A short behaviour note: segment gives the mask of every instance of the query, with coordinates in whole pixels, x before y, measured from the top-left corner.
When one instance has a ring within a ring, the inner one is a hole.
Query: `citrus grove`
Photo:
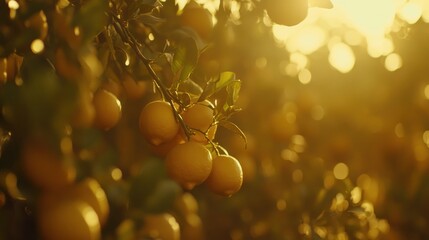
[[[231,0],[209,1],[141,0],[0,0],[0,239],[94,240],[103,239],[129,240],[134,239],[190,240],[221,239],[390,239],[388,221],[377,217],[374,207],[379,199],[370,194],[364,195],[366,185],[341,164],[352,151],[350,136],[340,133],[326,137],[326,142],[318,140],[331,126],[321,129],[318,120],[324,114],[315,97],[282,73],[286,68],[277,65],[291,62],[292,54],[277,44],[271,31],[275,25],[293,28],[309,18],[313,8],[329,11],[333,6],[329,0]]]

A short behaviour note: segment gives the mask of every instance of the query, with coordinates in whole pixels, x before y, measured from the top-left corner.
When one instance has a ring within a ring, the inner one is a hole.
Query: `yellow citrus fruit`
[[[118,123],[121,118],[121,103],[116,96],[105,90],[101,89],[95,93],[93,99],[93,103],[95,110],[95,122],[96,126],[104,130],[107,130],[113,127]]]
[[[180,240],[180,229],[179,225],[174,217],[171,214],[165,213],[164,214],[148,215],[144,217],[143,222],[143,226],[140,232],[141,235],[155,239],[172,240]]]
[[[101,226],[105,224],[109,215],[109,205],[107,197],[104,191],[101,187],[97,180],[91,178],[87,178],[74,186],[70,191],[70,196],[74,199],[83,201],[89,204],[95,211],[99,219]]]
[[[305,19],[308,13],[308,0],[265,0],[265,7],[268,15],[272,21],[278,24],[289,26],[295,25],[299,23]]]
[[[148,82],[144,81],[137,81],[133,78],[127,74],[126,74],[122,83],[125,93],[128,98],[132,100],[136,100],[142,98],[147,91],[149,87]]]
[[[213,22],[211,13],[193,0],[187,4],[183,10],[183,12],[180,16],[180,20],[183,25],[191,28],[202,38],[206,40],[210,39],[213,29]]]
[[[178,133],[173,139],[167,142],[162,143],[158,145],[151,145],[150,149],[154,154],[161,157],[165,157],[170,150],[177,145],[185,143],[185,139],[187,139],[181,134],[183,133]]]
[[[111,93],[117,97],[119,97],[121,94],[122,90],[123,90],[121,85],[116,81],[111,79],[109,79],[101,83],[101,85],[100,88],[105,90]]]
[[[57,190],[65,187],[73,183],[76,177],[76,169],[71,163],[62,158],[61,154],[58,152],[48,144],[42,140],[30,140],[25,142],[21,153],[21,159],[22,167],[27,178],[36,186],[45,190]]]
[[[236,192],[241,188],[243,180],[243,172],[240,164],[238,160],[231,156],[227,155],[219,155],[213,159],[213,167],[211,172],[209,176],[206,181],[208,188],[213,192],[220,195],[226,196],[230,196]]]
[[[188,190],[193,189],[196,185],[200,184],[206,180],[210,173],[212,168],[212,156],[209,150],[205,146],[200,143],[190,141],[182,144],[177,145],[171,149],[168,153],[166,157],[166,164],[167,172],[170,177],[176,181],[184,188]]]
[[[39,232],[43,240],[77,240],[75,239],[84,240],[97,240],[101,238],[100,228],[100,224],[96,213],[92,207],[87,203],[80,201],[60,201],[38,209],[37,214],[37,223]]]
[[[197,214],[189,214],[185,217],[185,221],[180,225],[181,227],[181,239],[184,240],[196,240],[194,239],[202,240],[205,238],[204,235],[203,227],[201,219]]]
[[[179,129],[179,125],[175,117],[171,106],[168,102],[157,100],[149,103],[143,108],[140,114],[139,124],[140,130],[150,143],[156,146],[174,139],[178,133]]]
[[[73,113],[72,119],[72,123],[73,127],[80,128],[86,128],[91,127],[94,121],[95,117],[95,109],[92,100],[92,95],[89,93],[85,93],[78,97],[78,98],[76,106]]]
[[[213,140],[217,129],[216,125],[211,126],[214,120],[214,107],[212,103],[207,100],[202,101],[204,102],[197,102],[192,105],[181,114],[185,123],[188,127],[192,129],[196,129],[195,134],[191,136],[192,140],[203,143],[208,143],[204,133],[207,133],[207,137],[211,140]]]
[[[185,216],[189,214],[196,214],[198,211],[198,203],[194,196],[190,193],[186,192],[177,197],[175,200],[174,204],[175,208],[181,215]]]
[[[58,48],[55,53],[55,58],[54,63],[56,71],[58,74],[64,77],[72,79],[77,79],[81,77],[82,73],[81,69],[77,66],[77,64],[72,61],[63,48]]]

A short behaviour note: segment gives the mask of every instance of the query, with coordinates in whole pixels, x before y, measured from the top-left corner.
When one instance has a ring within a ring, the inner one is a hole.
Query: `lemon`
[[[47,143],[42,140],[31,139],[24,143],[21,154],[21,162],[24,173],[29,180],[36,186],[45,190],[57,190],[65,187],[73,183],[76,177],[76,169],[71,163],[62,158],[62,155]]]
[[[208,188],[213,192],[220,195],[226,196],[230,196],[235,193],[241,188],[243,180],[243,171],[240,164],[238,160],[231,156],[227,155],[219,155],[213,159],[213,165],[212,170],[209,176],[206,181]]]
[[[143,108],[140,114],[139,125],[142,133],[148,140],[151,144],[156,145],[156,146],[169,141],[173,139],[177,134],[179,130],[179,125],[173,113],[172,106],[168,103],[164,101],[157,100],[149,103]]]
[[[100,224],[96,213],[92,207],[87,203],[80,201],[62,201],[52,204],[48,207],[39,208],[37,214],[37,221],[39,232],[44,240],[77,240],[75,239],[84,240],[96,240],[100,239]]]
[[[113,127],[118,123],[121,118],[121,103],[116,96],[105,90],[101,89],[95,93],[93,99],[93,103],[95,110],[95,122],[96,126],[104,130],[108,130]]]
[[[212,156],[209,150],[205,146],[200,143],[190,141],[185,143],[177,145],[170,150],[167,155],[165,162],[168,175],[177,182],[184,188],[188,190],[193,189],[196,185],[200,184],[206,180],[209,175],[212,168]]]
[[[172,240],[180,240],[180,229],[179,225],[174,217],[171,214],[165,213],[164,214],[160,214],[148,215],[144,217],[143,222],[143,226],[140,232],[141,235],[155,239]]]
[[[195,130],[195,134],[191,136],[191,140],[203,143],[207,143],[207,138],[213,140],[217,129],[217,125],[212,125],[214,118],[214,107],[212,103],[207,100],[202,101],[204,102],[197,102],[192,105],[181,114],[186,125],[191,129]],[[207,133],[207,137],[206,139],[205,133]]]

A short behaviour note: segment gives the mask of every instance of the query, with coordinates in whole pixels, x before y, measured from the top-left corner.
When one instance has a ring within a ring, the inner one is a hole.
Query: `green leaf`
[[[157,184],[165,178],[165,170],[162,162],[157,159],[149,159],[145,161],[145,162],[139,175],[131,181],[131,188],[129,193],[130,205],[133,207],[142,208],[144,207],[148,197],[153,193],[156,189]]]
[[[222,89],[226,87],[234,81],[238,81],[235,78],[235,73],[227,71],[220,73],[220,74],[219,78],[214,80],[208,81],[206,86],[203,91],[198,101],[203,101],[203,100],[208,98]]]
[[[193,95],[199,96],[202,92],[203,91],[201,87],[195,82],[192,80],[188,78],[189,79],[186,79],[180,84],[179,89],[181,91],[186,92]]]
[[[241,81],[239,80],[234,80],[229,84],[227,85],[226,90],[228,95],[227,96],[227,103],[229,106],[233,106],[236,102],[238,100],[239,94],[241,87]]]
[[[150,213],[160,213],[165,212],[171,209],[173,205],[174,201],[181,191],[181,187],[177,183],[172,180],[167,179],[158,183],[156,187],[155,191],[150,194],[147,199],[144,206],[144,211]]]
[[[242,138],[244,142],[245,148],[247,148],[247,140],[246,136],[242,130],[234,123],[227,120],[221,120],[223,121],[219,121],[218,124],[219,125],[234,133],[234,134],[238,134]]]
[[[198,49],[195,42],[192,38],[184,38],[179,44],[175,51],[171,65],[171,69],[175,77],[174,81],[172,85],[173,89],[177,89],[180,84],[186,79],[188,79],[190,75],[194,69],[198,61],[199,54]]]

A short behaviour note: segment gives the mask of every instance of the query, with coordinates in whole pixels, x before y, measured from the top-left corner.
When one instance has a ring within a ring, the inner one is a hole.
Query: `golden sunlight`
[[[394,53],[395,47],[390,36],[391,32],[399,32],[405,23],[410,25],[414,24],[420,19],[429,22],[429,1],[421,0],[379,0],[375,1],[371,0],[332,0],[334,8],[329,10],[313,8],[310,9],[308,18],[299,24],[293,27],[282,26],[274,24],[273,29],[274,36],[279,44],[285,46],[289,52],[294,53],[299,52],[303,54],[308,55],[323,47],[328,43],[332,43],[334,39],[339,39],[343,43],[330,46],[330,53],[329,62],[336,69],[341,72],[347,72],[352,69],[355,61],[353,52],[349,46],[365,46],[370,57],[376,58],[386,56],[386,68],[390,71],[394,71],[401,67],[401,61],[400,56]]]

